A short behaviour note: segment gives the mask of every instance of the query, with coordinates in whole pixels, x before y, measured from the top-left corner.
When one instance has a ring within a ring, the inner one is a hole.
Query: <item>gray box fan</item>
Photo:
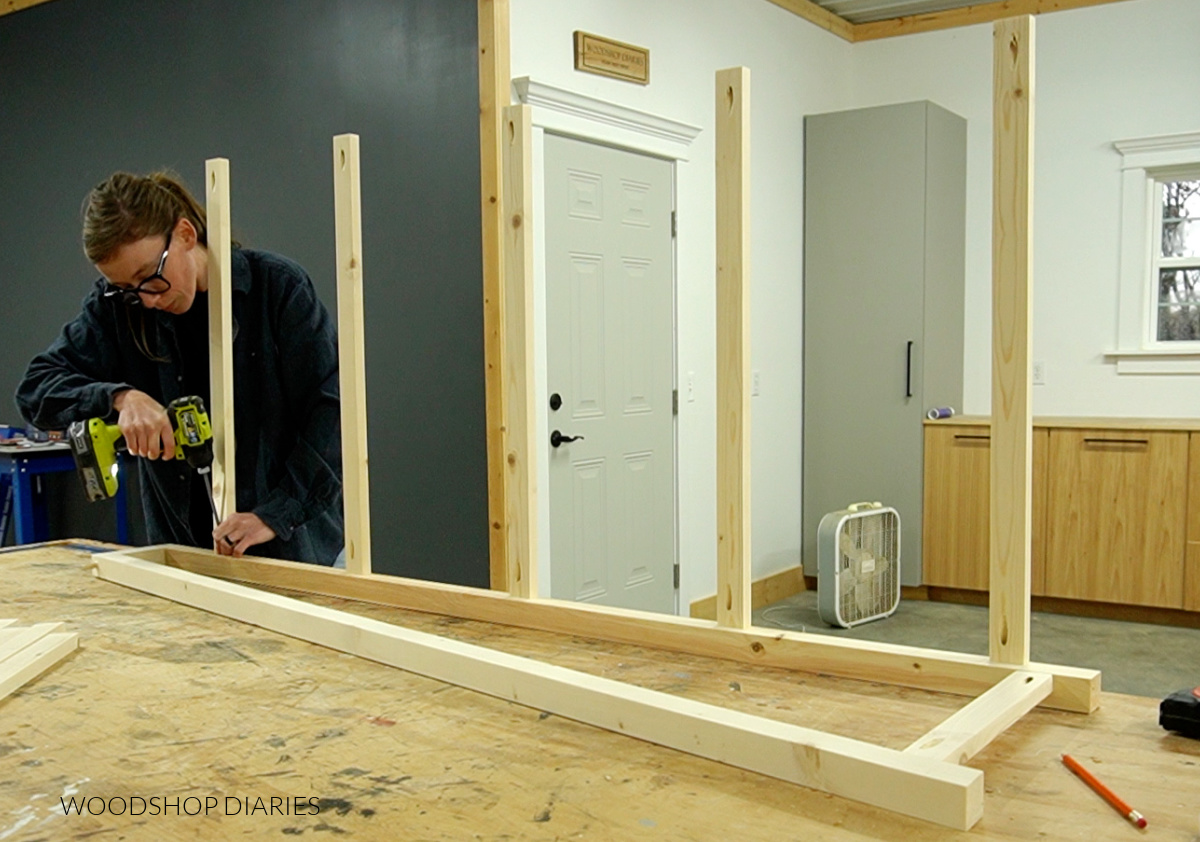
[[[900,598],[900,518],[895,509],[864,501],[825,515],[818,526],[818,605],[820,618],[829,625],[847,628],[891,615],[897,608]]]

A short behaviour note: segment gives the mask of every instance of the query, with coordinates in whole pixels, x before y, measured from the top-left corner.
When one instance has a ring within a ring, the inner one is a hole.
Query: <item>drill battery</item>
[[[1200,739],[1200,687],[1178,691],[1161,702],[1159,724],[1165,729],[1191,738]]]

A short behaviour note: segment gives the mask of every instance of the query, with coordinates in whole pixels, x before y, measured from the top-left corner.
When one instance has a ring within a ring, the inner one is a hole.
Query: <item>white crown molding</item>
[[[1145,168],[1195,163],[1200,157],[1200,132],[1183,133],[1130,139],[1113,142],[1113,146],[1123,157],[1123,168]]]
[[[609,142],[679,160],[687,160],[691,144],[701,131],[700,127],[535,81],[528,77],[520,77],[512,80],[513,93],[518,102],[531,106],[533,125],[544,129]]]

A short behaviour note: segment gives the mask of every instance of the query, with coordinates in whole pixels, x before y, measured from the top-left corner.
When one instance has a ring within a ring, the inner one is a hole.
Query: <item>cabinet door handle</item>
[[[990,441],[990,434],[955,434],[954,436],[955,440],[979,440]]]
[[[913,398],[912,389],[912,353],[914,341],[910,340],[907,342],[906,355],[906,398]]]
[[[1146,439],[1126,439],[1104,438],[1084,438],[1083,440],[1086,445],[1102,444],[1129,445],[1148,446],[1150,440]]]

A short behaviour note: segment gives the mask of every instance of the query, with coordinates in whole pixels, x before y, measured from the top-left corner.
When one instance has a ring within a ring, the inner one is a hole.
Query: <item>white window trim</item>
[[[1122,201],[1117,349],[1104,353],[1108,359],[1115,360],[1118,374],[1200,374],[1200,343],[1158,343],[1150,333],[1157,301],[1150,293],[1150,272],[1153,260],[1155,205],[1156,200],[1155,181],[1167,170],[1200,165],[1200,131],[1118,141],[1113,145],[1122,156]]]

